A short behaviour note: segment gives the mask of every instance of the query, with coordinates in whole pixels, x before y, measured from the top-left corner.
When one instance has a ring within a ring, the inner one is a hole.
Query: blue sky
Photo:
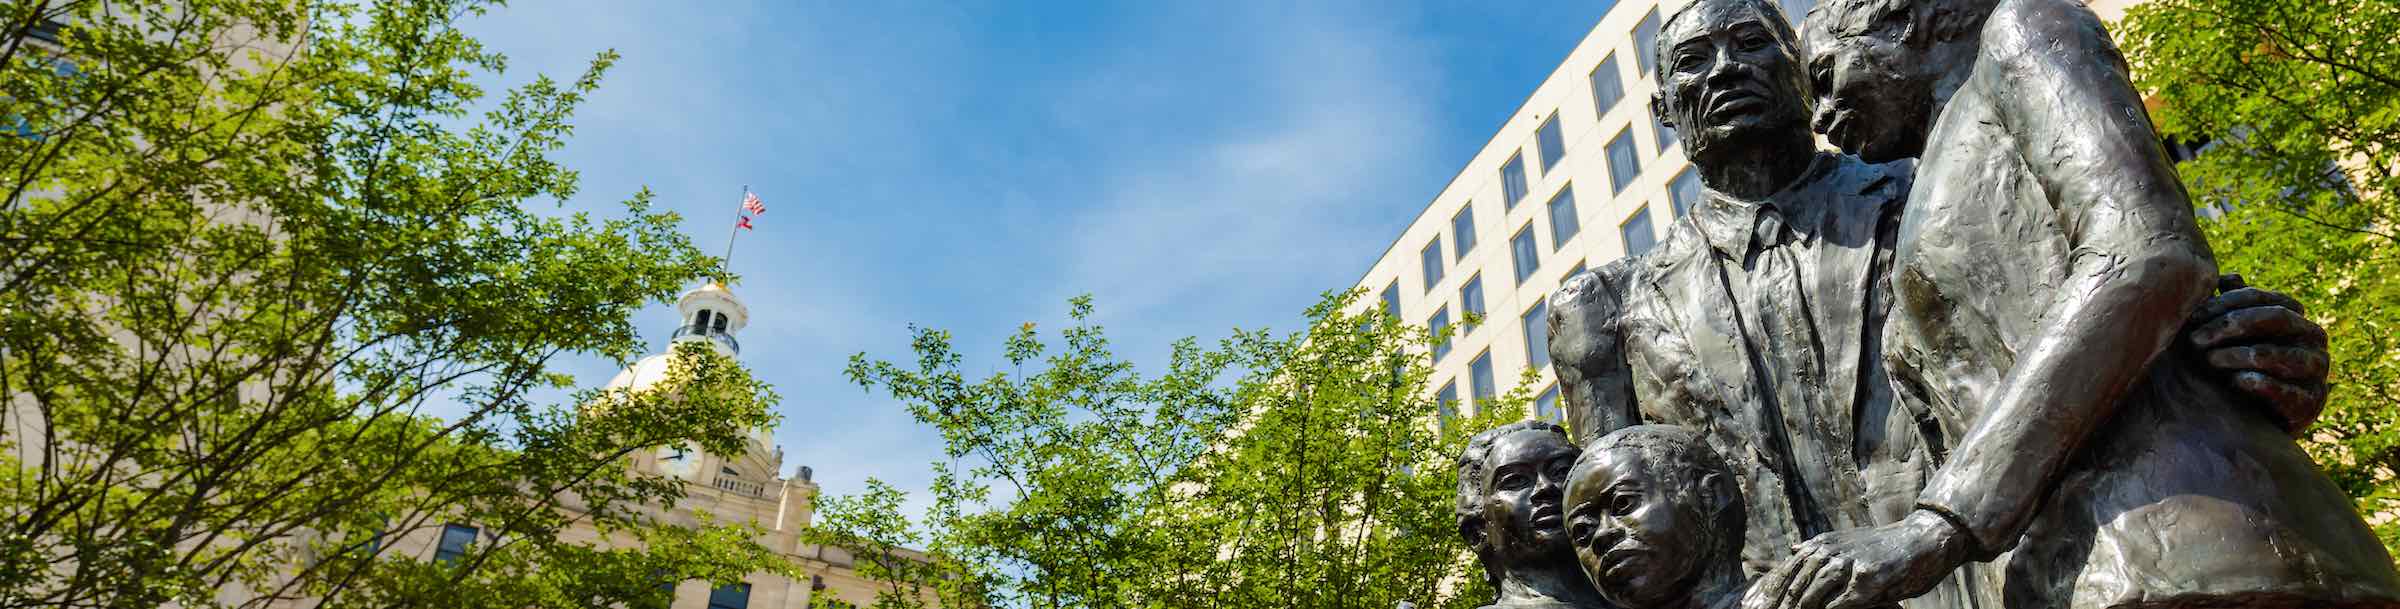
[[[952,330],[977,374],[999,362],[998,339],[1024,321],[1056,326],[1070,297],[1089,292],[1118,352],[1154,370],[1176,337],[1214,340],[1235,327],[1290,330],[1321,291],[1349,286],[1607,10],[1609,0],[1480,3],[1156,1],[1110,3],[708,2],[521,0],[469,24],[469,29],[510,58],[509,85],[541,73],[571,79],[596,52],[614,48],[624,57],[578,114],[573,142],[556,156],[584,177],[571,209],[608,210],[645,185],[710,252],[722,247],[743,184],[761,194],[770,209],[735,248],[736,291],[753,310],[741,358],[780,393],[786,472],[810,464],[827,494],[853,493],[872,475],[920,496],[940,441],[892,402],[847,383],[840,370],[851,353],[906,360],[909,323]],[[584,385],[604,384],[620,364],[593,356],[562,362]],[[677,323],[670,306],[654,306],[637,320],[659,346]]]

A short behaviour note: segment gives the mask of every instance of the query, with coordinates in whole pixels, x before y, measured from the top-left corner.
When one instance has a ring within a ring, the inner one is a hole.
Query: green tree
[[[2178,167],[2197,204],[2222,214],[2203,224],[2223,268],[2246,275],[2251,283],[2292,294],[2331,335],[2331,390],[2328,408],[2306,444],[2314,456],[2356,499],[2387,545],[2400,551],[2400,478],[2400,339],[2400,141],[2400,45],[2393,44],[2393,32],[2400,32],[2400,3],[2370,1],[2248,0],[2156,0],[2133,7],[2118,31],[2139,84],[2159,101],[2152,114],[2164,135],[2186,142],[2211,142],[2210,148]]]
[[[1347,314],[1363,293],[1331,294],[1306,313],[1308,331],[1291,334],[1237,330],[1211,350],[1188,338],[1176,343],[1162,373],[1147,378],[1111,352],[1101,328],[1090,323],[1091,301],[1076,298],[1056,351],[1027,323],[1004,343],[1008,371],[973,380],[960,371],[963,359],[942,330],[915,329],[913,366],[854,356],[849,374],[864,386],[886,390],[945,439],[949,460],[937,464],[925,535],[934,553],[974,567],[954,575],[953,598],[982,605],[1036,607],[1341,607],[1386,609],[1406,600],[1423,607],[1473,607],[1490,597],[1457,535],[1453,459],[1469,432],[1523,416],[1523,390],[1484,406],[1475,418],[1439,422],[1427,387],[1426,328],[1407,326],[1379,313]],[[883,514],[884,524],[826,522],[826,528],[886,528],[897,514]]]
[[[813,526],[803,532],[805,542],[838,548],[851,555],[854,573],[878,585],[870,609],[921,609],[940,606],[941,584],[958,571],[956,565],[907,554],[906,548],[923,546],[923,531],[913,526],[900,510],[906,494],[878,479],[868,478],[865,490],[856,495],[825,498],[818,503]],[[831,594],[813,595],[811,606],[818,609],[836,609],[856,606]]]
[[[604,52],[573,82],[540,78],[490,99],[476,83],[500,76],[506,63],[456,27],[496,3],[473,0],[28,0],[0,6],[0,278],[0,596],[0,607],[262,606],[279,597],[308,597],[332,607],[515,607],[662,606],[661,578],[733,581],[752,571],[789,568],[738,525],[674,528],[646,519],[637,505],[677,501],[680,485],[628,473],[624,457],[643,448],[679,443],[736,455],[746,430],[771,423],[772,392],[731,361],[699,347],[680,348],[657,392],[584,391],[555,404],[538,398],[572,382],[548,367],[563,352],[631,358],[642,347],[627,315],[717,268],[639,194],[611,219],[539,209],[574,194],[576,174],[548,159],[570,133],[569,117],[615,56]],[[474,523],[483,533],[461,558],[438,562],[390,551],[405,535],[430,536],[446,522]],[[573,521],[590,522],[622,547],[561,538]]]

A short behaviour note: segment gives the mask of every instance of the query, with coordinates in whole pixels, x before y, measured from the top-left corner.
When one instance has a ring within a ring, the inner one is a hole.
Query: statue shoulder
[[[2105,22],[2085,4],[2076,0],[2007,0],[1999,3],[1984,25],[1978,60],[1988,65],[1995,65],[2012,72],[2038,62],[2062,60],[2088,61],[2094,53],[2106,57],[2121,68],[2123,60],[2107,30]]]

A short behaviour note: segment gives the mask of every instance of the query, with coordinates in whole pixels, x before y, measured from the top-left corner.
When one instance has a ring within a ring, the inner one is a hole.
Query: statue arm
[[[1639,423],[1623,329],[1625,298],[1641,259],[1629,256],[1569,278],[1549,298],[1549,348],[1559,383],[1569,426],[1579,444],[1614,430]]]
[[[2071,246],[2068,274],[2051,298],[2024,303],[2048,309],[2038,334],[2024,345],[1999,389],[1918,501],[1965,531],[1976,553],[1987,558],[2014,545],[2063,464],[2108,416],[2177,333],[2184,319],[2211,294],[2217,271],[2182,187],[2159,143],[2123,63],[2096,17],[2082,6],[2062,0],[2022,0],[2004,3],[1987,24],[1975,88],[1992,107],[2052,204]]]

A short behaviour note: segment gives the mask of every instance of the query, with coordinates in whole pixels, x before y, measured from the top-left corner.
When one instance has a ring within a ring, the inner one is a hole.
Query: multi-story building
[[[1506,392],[1526,369],[1538,370],[1532,416],[1561,419],[1555,373],[1548,366],[1545,299],[1568,275],[1649,249],[1699,194],[1700,186],[1672,132],[1655,118],[1647,102],[1656,87],[1654,48],[1662,21],[1689,0],[1619,0],[1360,278],[1357,284],[1405,321],[1439,328],[1480,312],[1485,323],[1473,326],[1458,324],[1450,341],[1433,349],[1433,386],[1446,418],[1476,408],[1484,398]],[[2096,13],[2114,22],[2136,0],[2089,0]],[[1777,0],[1796,22],[1816,0]]]

